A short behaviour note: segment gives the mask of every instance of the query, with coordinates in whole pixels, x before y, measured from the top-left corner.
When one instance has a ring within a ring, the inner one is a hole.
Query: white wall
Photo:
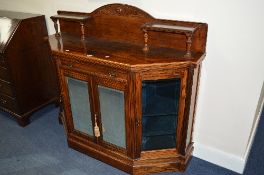
[[[253,0],[249,1],[237,0],[202,0],[198,1],[194,0],[168,0],[164,1],[158,0],[128,0],[124,1],[118,0],[114,1],[100,0],[22,0],[0,0],[0,9],[5,9],[45,14],[48,22],[48,28],[50,34],[54,33],[53,25],[48,16],[56,14],[57,9],[64,10],[79,11],[90,12],[102,5],[110,3],[124,3],[136,6],[148,12],[153,16],[159,18],[166,18],[180,20],[187,20],[204,22],[208,23],[209,27],[207,46],[207,56],[203,65],[194,136],[194,140],[196,143],[195,155],[201,158],[236,171],[241,172],[244,165],[248,148],[248,144],[262,85],[264,78],[264,57],[263,59],[264,24],[263,20],[264,14],[263,8],[264,6],[264,0]]]

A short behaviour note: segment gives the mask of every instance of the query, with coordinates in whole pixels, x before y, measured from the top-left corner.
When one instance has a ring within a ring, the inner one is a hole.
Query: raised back
[[[131,17],[140,18],[153,19],[153,17],[144,11],[136,7],[125,4],[110,4],[108,5],[107,5],[100,7],[92,12],[91,15],[96,16],[102,16],[100,15],[106,16],[104,15],[111,16],[116,16]]]
[[[144,45],[144,34],[142,30],[142,26],[146,23],[150,23],[155,22],[164,24],[185,26],[186,27],[198,27],[198,30],[194,33],[192,41],[193,42],[191,50],[194,52],[205,52],[206,37],[207,29],[207,25],[203,23],[188,22],[156,19],[144,11],[136,7],[124,4],[110,4],[101,7],[97,9],[90,13],[85,13],[62,11],[58,11],[59,15],[89,16],[92,18],[85,23],[85,34],[88,38],[90,37],[94,37],[99,39],[116,41],[121,42],[132,43],[138,45]],[[186,50],[186,37],[185,35],[170,33],[164,33],[153,31],[151,31],[147,34],[149,35],[148,40],[150,47],[161,47],[172,48],[183,51]],[[60,28],[62,33],[66,33],[76,35],[80,35],[80,25],[76,22],[60,20]]]

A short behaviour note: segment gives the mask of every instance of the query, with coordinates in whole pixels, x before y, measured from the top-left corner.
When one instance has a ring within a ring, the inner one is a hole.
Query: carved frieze
[[[136,17],[138,18],[142,17],[146,18],[153,18],[152,16],[142,10],[135,7],[124,4],[109,4],[111,5],[103,6],[100,8],[99,8],[92,13],[94,15],[103,15],[120,16]]]

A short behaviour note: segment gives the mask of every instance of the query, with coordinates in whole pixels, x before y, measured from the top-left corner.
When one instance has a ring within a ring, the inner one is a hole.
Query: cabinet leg
[[[17,123],[22,127],[24,127],[28,125],[29,123],[30,125],[30,118],[28,117],[20,117],[22,118],[17,118]]]
[[[57,104],[59,108],[59,114],[58,118],[59,124],[63,125],[64,123],[63,122],[64,118],[62,117],[64,117],[63,112],[63,107],[62,98],[62,94],[59,99]]]
[[[58,118],[59,119],[59,123],[62,125],[63,125],[65,132],[68,133],[67,129],[67,125],[66,125],[64,111],[62,111],[64,110],[60,111]]]
[[[56,108],[61,106],[61,101],[60,97],[58,98],[55,100],[54,99],[54,104]]]
[[[63,117],[62,119],[63,115],[62,112],[60,112],[58,118],[59,124],[61,124],[62,126],[63,122]]]

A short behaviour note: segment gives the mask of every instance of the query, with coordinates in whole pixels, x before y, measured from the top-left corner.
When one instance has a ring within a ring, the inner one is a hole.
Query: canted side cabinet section
[[[142,72],[139,78],[138,91],[140,99],[138,103],[140,107],[137,112],[140,117],[141,125],[138,129],[139,137],[138,135],[137,150],[140,150],[138,158],[135,162],[134,174],[142,174],[153,173],[163,171],[182,171],[186,168],[186,164],[190,159],[190,155],[193,149],[192,143],[190,142],[186,143],[186,139],[191,137],[190,133],[185,132],[192,129],[193,118],[189,118],[188,114],[189,110],[190,98],[192,83],[189,86],[188,82],[193,79],[192,68],[185,67],[187,68],[182,68],[169,70],[165,69],[149,70]]]

